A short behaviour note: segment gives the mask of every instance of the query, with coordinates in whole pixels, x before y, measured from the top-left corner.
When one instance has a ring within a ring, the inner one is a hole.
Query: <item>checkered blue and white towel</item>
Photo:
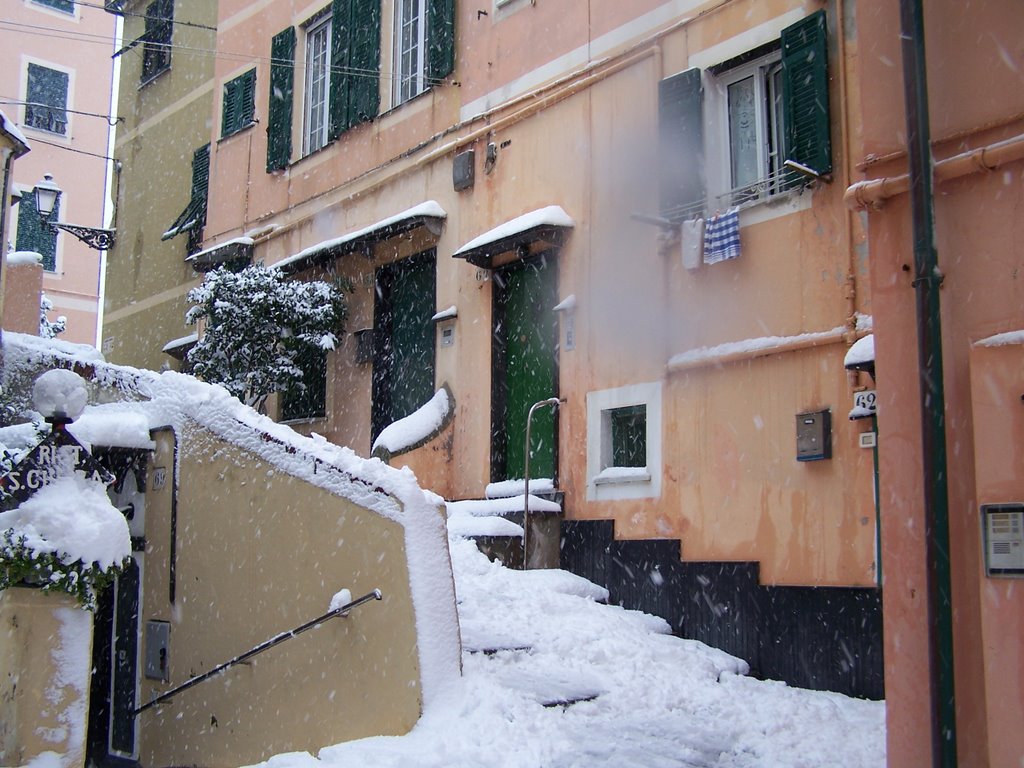
[[[712,264],[731,259],[737,258],[740,254],[740,243],[738,213],[738,208],[733,207],[723,214],[707,219],[704,228],[704,241],[703,258],[705,264]]]

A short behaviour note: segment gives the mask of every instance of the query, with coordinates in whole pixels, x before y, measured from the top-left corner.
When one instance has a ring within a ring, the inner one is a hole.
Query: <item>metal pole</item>
[[[546,406],[557,408],[561,402],[558,397],[552,397],[533,404],[529,410],[526,427],[524,471],[524,506],[523,529],[523,555],[524,559],[523,570],[528,569],[528,550],[527,546],[529,526],[529,485],[530,473],[529,469],[530,451],[530,439],[532,418],[536,409]]]
[[[177,687],[160,695],[133,711],[132,715],[136,716],[181,692],[190,688],[218,674],[310,629],[317,627],[328,620],[346,614],[350,610],[372,600],[382,600],[382,593],[378,588],[372,592],[324,614],[292,630],[281,633],[224,663],[217,666],[206,672],[194,677]]]
[[[931,155],[923,12],[921,0],[900,0],[902,51],[915,269],[922,445],[929,639],[928,650],[932,731],[932,765],[948,767],[957,765],[949,526],[948,471],[944,413],[945,409],[941,319],[939,290],[942,282],[934,239],[933,160]]]

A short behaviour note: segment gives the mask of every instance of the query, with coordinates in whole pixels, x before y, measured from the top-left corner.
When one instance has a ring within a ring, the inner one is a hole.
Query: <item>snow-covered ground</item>
[[[470,541],[454,538],[451,545],[464,647],[464,677],[437,697],[413,731],[406,736],[369,738],[322,749],[317,759],[308,754],[281,754],[268,761],[265,768],[476,768],[535,768],[760,766],[766,768],[838,766],[849,768],[885,765],[884,703],[798,689],[741,676],[745,663],[702,644],[669,636],[667,624],[659,618],[602,604],[603,589],[564,571],[514,571],[488,561]]]

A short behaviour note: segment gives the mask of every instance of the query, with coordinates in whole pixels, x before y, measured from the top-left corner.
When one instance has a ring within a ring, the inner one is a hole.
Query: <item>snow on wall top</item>
[[[110,364],[92,347],[5,332],[2,339],[7,378],[16,371],[50,366],[91,368],[93,381],[133,399],[88,407],[74,433],[94,445],[109,440],[148,448],[149,429],[170,425],[180,434],[189,422],[198,424],[224,440],[254,454],[280,470],[363,507],[403,526],[417,632],[424,707],[432,701],[446,682],[461,675],[459,632],[444,516],[439,511],[443,502],[439,497],[420,488],[411,469],[393,469],[378,459],[359,458],[351,449],[326,442],[322,436],[305,437],[244,405],[220,386],[201,382],[191,376],[172,371],[159,373]]]
[[[458,255],[540,226],[575,227],[575,222],[560,206],[552,205],[522,215],[503,224],[475,238],[462,246],[454,252],[453,257]]]
[[[819,332],[812,332],[790,336],[769,336],[753,338],[734,342],[728,342],[710,347],[695,348],[671,357],[668,363],[669,369],[714,361],[725,355],[760,352],[769,355],[775,350],[794,343],[830,340],[843,335],[847,330],[843,325],[829,331]]]
[[[1024,344],[1024,330],[1017,330],[994,335],[974,342],[974,346],[981,347],[990,347],[1021,344]]]
[[[361,238],[392,225],[406,220],[418,217],[447,218],[447,213],[436,201],[430,200],[368,226],[341,236],[321,242],[283,259],[270,265],[277,268],[283,268],[311,257],[321,252],[332,249]]]
[[[37,252],[31,251],[14,251],[7,254],[6,259],[7,265],[12,266],[26,264],[37,264],[42,262],[42,255]]]

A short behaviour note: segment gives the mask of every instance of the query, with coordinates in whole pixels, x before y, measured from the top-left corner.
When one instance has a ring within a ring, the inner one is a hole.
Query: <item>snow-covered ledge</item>
[[[448,384],[444,383],[429,401],[411,414],[385,427],[374,442],[370,454],[388,463],[394,457],[413,450],[427,444],[447,428],[454,417],[455,401]]]

